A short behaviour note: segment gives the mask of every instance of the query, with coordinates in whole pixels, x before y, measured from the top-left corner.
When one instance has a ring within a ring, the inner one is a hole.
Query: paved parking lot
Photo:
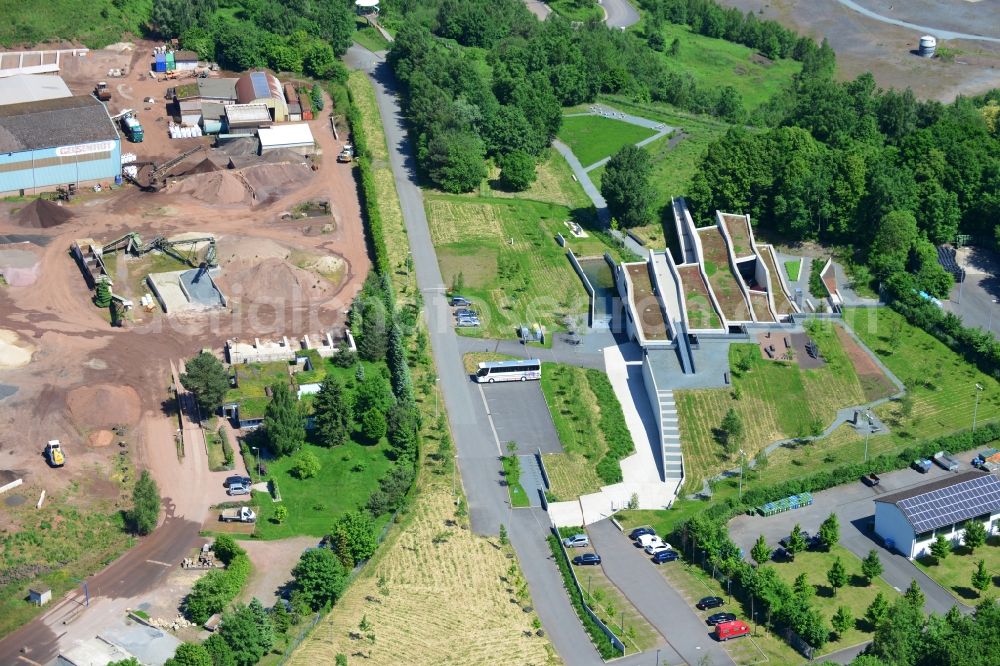
[[[927,483],[953,473],[946,471],[935,465],[926,475],[909,469],[882,474],[880,485],[870,489],[859,481],[813,494],[814,504],[808,507],[788,511],[765,518],[758,515],[737,517],[729,523],[730,536],[748,557],[752,547],[759,535],[763,534],[769,545],[776,547],[780,539],[788,535],[796,523],[812,534],[817,534],[822,521],[833,512],[838,516],[841,536],[839,543],[860,558],[865,557],[872,548],[878,552],[885,569],[882,578],[899,591],[905,590],[912,580],[916,580],[926,596],[925,611],[943,614],[957,603],[953,596],[920,571],[905,557],[885,550],[868,529],[868,524],[874,520],[874,497],[887,494]],[[967,471],[976,452],[968,452],[955,456],[963,463],[959,471]]]
[[[561,453],[562,449],[550,414],[541,390],[541,383],[537,381],[524,381],[477,385],[485,398],[501,448],[505,449],[508,441],[517,442],[519,453],[534,453],[538,447],[545,453]]]

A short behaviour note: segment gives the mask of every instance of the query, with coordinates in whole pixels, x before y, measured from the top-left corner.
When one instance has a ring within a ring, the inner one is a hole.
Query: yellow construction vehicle
[[[65,463],[65,457],[60,444],[59,440],[50,440],[45,447],[45,455],[48,462],[51,467],[62,467]]]

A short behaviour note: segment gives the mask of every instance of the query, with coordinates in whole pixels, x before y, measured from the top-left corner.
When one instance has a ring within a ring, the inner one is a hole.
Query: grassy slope
[[[112,0],[46,0],[39,2],[26,2],[15,0],[0,0],[0,46],[31,45],[45,41],[68,41],[81,42],[90,48],[100,48],[114,42],[120,41],[125,33],[141,34],[142,25],[149,19],[152,8],[152,0],[127,0],[117,3]]]
[[[618,120],[595,115],[564,117],[558,135],[559,139],[568,145],[575,155],[585,167],[614,154],[621,148],[630,144],[634,144],[655,134],[652,130]]]
[[[731,345],[730,350],[731,366],[742,354],[752,358],[752,369],[746,373],[733,372],[733,386],[741,391],[740,400],[734,399],[732,390],[710,389],[676,392],[680,416],[681,432],[689,483],[687,487],[693,491],[700,487],[702,479],[733,465],[733,459],[725,455],[721,447],[715,440],[713,430],[718,427],[729,408],[733,408],[741,415],[746,431],[742,448],[752,457],[767,444],[777,440],[808,434],[810,427],[817,418],[825,428],[831,422],[839,408],[864,402],[864,393],[854,368],[844,353],[832,329],[824,326],[813,335],[828,362],[824,367],[805,371],[796,364],[763,359],[756,345]]]
[[[542,388],[564,453],[546,455],[544,460],[551,483],[551,492],[560,500],[570,500],[585,494],[598,491],[603,483],[595,471],[596,463],[607,453],[607,444],[599,428],[600,408],[589,386],[585,369],[554,363],[543,363]]]
[[[743,96],[745,109],[752,111],[783,88],[801,68],[800,63],[787,59],[770,62],[756,54],[754,50],[742,45],[693,33],[687,26],[664,24],[661,30],[668,46],[677,38],[681,41],[678,55],[661,54],[657,55],[673,71],[690,74],[702,89],[714,90],[726,86],[732,86]]]

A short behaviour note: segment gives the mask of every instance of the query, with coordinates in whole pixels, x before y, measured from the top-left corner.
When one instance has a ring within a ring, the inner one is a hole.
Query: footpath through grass
[[[938,561],[932,556],[916,559],[915,563],[921,570],[951,593],[962,603],[975,606],[985,596],[997,596],[997,589],[1000,585],[1000,537],[989,537],[986,545],[980,547],[973,553],[969,553],[968,547],[962,546],[955,549],[942,561]],[[979,560],[983,560],[991,578],[989,586],[983,593],[979,593],[971,584],[972,574],[976,571]]]
[[[568,145],[582,165],[586,167],[614,154],[624,146],[633,144],[655,135],[655,131],[644,127],[599,115],[578,116],[564,117],[558,135],[559,139]]]

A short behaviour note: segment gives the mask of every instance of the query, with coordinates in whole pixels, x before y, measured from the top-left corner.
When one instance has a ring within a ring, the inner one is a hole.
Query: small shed
[[[220,613],[215,613],[204,623],[203,627],[207,630],[211,632],[215,632],[218,628],[221,623],[222,617]]]
[[[41,587],[37,589],[33,588],[29,588],[29,598],[30,602],[38,606],[42,606],[48,603],[51,599],[52,593],[50,588],[46,587]]]
[[[189,50],[182,50],[174,52],[174,61],[177,70],[192,70],[197,68],[199,60],[197,53]]]
[[[268,128],[261,128],[258,133],[260,140],[260,149],[262,154],[269,151],[279,149],[288,149],[303,155],[313,154],[315,150],[315,141],[307,123],[295,123],[275,126]]]
[[[154,57],[154,71],[157,72],[162,73],[167,71],[166,57],[164,53],[156,53]]]

